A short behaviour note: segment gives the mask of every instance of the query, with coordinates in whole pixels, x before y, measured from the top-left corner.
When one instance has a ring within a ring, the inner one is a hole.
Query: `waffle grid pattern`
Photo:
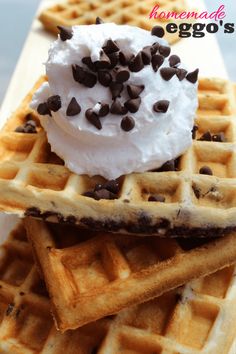
[[[37,207],[40,211],[33,216],[41,217],[48,221],[72,222],[95,229],[105,229],[109,231],[126,233],[187,236],[194,233],[199,236],[215,236],[225,229],[236,228],[235,218],[236,212],[236,161],[235,86],[229,82],[215,79],[201,79],[199,83],[199,108],[197,113],[196,122],[199,127],[197,138],[208,129],[214,134],[224,132],[228,142],[214,142],[194,140],[192,147],[179,159],[178,171],[170,172],[150,172],[139,174],[133,174],[120,178],[120,193],[117,200],[96,200],[83,196],[83,193],[94,188],[95,184],[105,182],[101,177],[90,178],[83,175],[79,176],[69,172],[63,165],[63,161],[51,152],[45,133],[40,126],[37,114],[28,107],[33,93],[45,78],[41,78],[19,108],[9,119],[0,134],[0,186],[1,190],[0,201],[0,209],[18,214],[22,217],[28,208]],[[27,134],[15,132],[16,127],[22,124],[29,118],[38,122],[37,134]],[[165,203],[153,202],[148,202],[148,197],[153,194],[162,194],[166,199]],[[204,165],[209,166],[213,172],[213,176],[202,175],[197,172]]]
[[[32,218],[26,218],[25,223],[28,236],[41,269],[50,295],[54,315],[59,329],[63,331],[76,328],[90,322],[115,313],[130,306],[149,300],[183,284],[197,277],[206,275],[235,262],[236,254],[236,245],[235,234],[227,236],[216,241],[201,244],[192,242],[186,239],[183,244],[173,239],[164,239],[152,237],[141,238],[132,236],[116,235],[105,233],[96,234],[92,236],[82,229],[64,227],[58,224],[50,225]]]
[[[209,276],[197,279],[186,285],[149,302],[123,310],[116,316],[103,319],[80,328],[74,331],[68,331],[62,334],[55,329],[49,310],[49,301],[43,283],[39,278],[31,254],[24,227],[21,223],[10,235],[7,240],[1,248],[0,257],[0,352],[6,354],[60,354],[64,353],[73,354],[112,354],[116,353],[125,354],[129,353],[142,354],[177,354],[227,354],[235,336],[236,304],[236,272],[233,266],[221,270]],[[69,243],[75,243],[74,237]]]
[[[89,25],[95,23],[95,18],[98,17],[102,18],[106,22],[113,22],[119,24],[126,24],[140,27],[149,30],[155,25],[161,25],[173,22],[179,23],[175,20],[160,19],[149,19],[149,15],[154,6],[157,5],[156,1],[152,0],[143,1],[141,0],[92,0],[88,1],[84,0],[68,0],[70,1],[60,3],[44,10],[39,17],[46,29],[54,33],[57,33],[57,25],[69,26],[78,25]],[[161,0],[157,4],[161,7],[159,11],[173,11],[179,13],[185,11],[187,6],[185,0],[173,0],[169,1]],[[169,43],[174,43],[179,39],[178,35],[166,33],[166,38]]]

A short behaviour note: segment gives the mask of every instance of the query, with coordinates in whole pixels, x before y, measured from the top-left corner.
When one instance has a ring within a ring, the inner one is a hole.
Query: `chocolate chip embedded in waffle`
[[[40,20],[46,29],[54,33],[58,33],[57,25],[65,26],[84,25],[95,24],[96,17],[100,17],[106,22],[113,22],[119,24],[126,24],[140,27],[149,30],[158,24],[164,27],[169,23],[174,23],[179,24],[180,20],[169,20],[165,19],[159,20],[153,18],[149,19],[149,15],[153,8],[157,4],[155,0],[149,0],[144,2],[138,2],[135,0],[114,0],[110,1],[102,0],[101,1],[97,0],[88,1],[84,0],[69,0],[66,2],[57,4],[42,11],[39,17]],[[185,0],[175,0],[169,1],[163,0],[158,3],[160,7],[159,11],[173,11],[180,13],[187,10],[188,7]],[[164,38],[170,43],[174,43],[180,39],[178,33],[172,34],[166,32]]]
[[[207,275],[236,261],[236,233],[204,244],[187,239],[180,244],[176,240],[172,240],[149,237],[144,238],[124,235],[102,233],[94,234],[85,230],[54,224],[47,224],[32,218],[25,218],[25,224],[28,237],[32,244],[37,261],[44,276],[50,296],[55,319],[60,330],[74,329],[90,322],[115,313],[129,306],[144,302],[197,277]]]
[[[29,108],[32,95],[45,79],[42,77],[17,110],[9,119],[0,133],[0,209],[4,211],[41,218],[47,221],[74,223],[93,229],[132,234],[166,236],[187,236],[211,237],[220,236],[231,230],[236,228],[236,148],[235,124],[236,120],[235,97],[235,87],[232,83],[218,79],[199,79],[199,106],[196,118],[198,129],[192,146],[178,160],[167,163],[163,168],[151,172],[127,175],[119,179],[119,190],[113,199],[105,199],[111,194],[99,192],[99,198],[92,198],[85,194],[95,190],[97,185],[104,185],[105,181],[100,177],[89,177],[72,173],[63,165],[63,161],[51,152],[44,130],[40,127],[38,115]],[[37,123],[37,134],[23,133],[14,131],[18,126],[22,126],[30,115]],[[197,140],[208,130],[212,136],[220,133],[224,134],[225,141],[209,141]],[[213,175],[199,174],[200,170],[204,165],[211,169]],[[160,195],[164,198],[165,202],[153,201],[152,196]]]
[[[227,354],[235,336],[236,304],[236,283],[235,270],[233,266],[221,270],[209,276],[197,279],[160,297],[143,304],[125,309],[116,316],[111,316],[87,325],[73,331],[68,331],[62,334],[55,329],[50,312],[49,300],[43,283],[39,277],[32,259],[23,224],[17,226],[0,249],[0,353],[19,354],[61,354],[68,353],[72,354],[111,353],[119,353],[124,354],[128,351],[143,353],[178,352],[188,354],[196,353],[201,354]]]

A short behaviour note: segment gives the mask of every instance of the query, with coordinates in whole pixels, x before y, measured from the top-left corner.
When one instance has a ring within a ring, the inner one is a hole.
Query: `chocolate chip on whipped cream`
[[[164,62],[164,58],[165,59],[162,55],[158,54],[154,54],[152,57],[151,61],[153,70],[156,72],[157,72],[157,71],[161,66]]]
[[[68,41],[57,40],[52,44],[46,66],[48,81],[43,83],[34,95],[31,107],[40,111],[40,123],[46,131],[48,140],[55,152],[62,158],[69,169],[77,174],[100,175],[109,180],[131,172],[142,172],[157,169],[171,159],[175,160],[179,156],[192,144],[192,130],[197,103],[197,83],[189,82],[195,80],[194,75],[182,65],[176,57],[170,54],[170,48],[165,40],[137,27],[126,25],[117,25],[110,23],[103,23],[98,26],[88,25],[72,27],[73,37]],[[61,109],[56,111],[54,106],[49,109],[47,102],[48,98],[58,95],[61,99]],[[169,105],[160,103],[160,101],[168,101]],[[73,115],[73,119],[67,119]]]
[[[93,125],[99,130],[103,129],[102,128],[102,125],[100,120],[97,114],[96,114],[91,108],[86,110],[85,115],[88,121]]]
[[[59,26],[56,27],[58,28],[60,32],[59,35],[61,40],[64,41],[69,40],[71,39],[73,35],[73,31],[71,27]]]
[[[134,121],[133,117],[129,116],[126,116],[122,119],[121,124],[121,128],[125,131],[127,132],[133,129],[135,125],[135,121]]]
[[[50,111],[57,112],[61,107],[61,99],[59,95],[55,95],[50,97],[47,99],[47,105]]]
[[[139,97],[140,93],[143,91],[145,86],[143,85],[127,85],[127,91],[130,97],[130,98],[134,99]]]
[[[80,113],[81,112],[81,108],[75,97],[73,97],[70,102],[67,108],[66,113],[67,116],[74,116]]]
[[[128,111],[132,113],[136,113],[139,109],[141,103],[141,99],[140,97],[136,97],[138,98],[130,99],[124,103],[124,105],[128,110]]]
[[[162,26],[159,26],[157,25],[153,27],[151,31],[151,34],[160,38],[162,38],[165,34],[165,32]]]
[[[198,69],[194,70],[195,71],[189,73],[186,75],[186,79],[190,82],[194,84],[195,83],[197,82],[198,78],[199,69]]]
[[[174,67],[178,65],[178,63],[179,65],[181,61],[179,57],[180,56],[175,55],[171,55],[169,58],[169,63],[171,67]]]
[[[160,69],[160,73],[162,77],[164,80],[169,81],[176,73],[176,69],[174,68],[168,67],[170,68],[166,67],[168,68],[162,68]]]
[[[153,106],[154,111],[158,113],[166,113],[168,109],[169,105],[170,102],[167,100],[159,100],[161,101],[157,101]]]

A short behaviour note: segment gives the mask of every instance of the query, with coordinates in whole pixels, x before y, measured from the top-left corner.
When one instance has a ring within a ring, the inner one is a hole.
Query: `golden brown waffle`
[[[236,258],[236,233],[204,244],[187,239],[180,241],[149,237],[144,238],[121,235],[112,235],[107,233],[93,234],[82,229],[63,227],[57,224],[50,224],[31,218],[25,218],[25,224],[28,237],[31,242],[36,258],[46,283],[49,292],[55,319],[60,330],[74,329],[90,322],[115,313],[134,304],[138,304],[160,295],[189,281],[200,276],[206,275],[235,262]]]
[[[180,23],[180,21],[163,19],[159,20],[153,18],[149,20],[149,15],[154,7],[157,3],[155,0],[88,0],[68,0],[70,1],[60,3],[42,11],[39,17],[40,20],[46,29],[54,33],[58,33],[57,26],[59,25],[66,26],[95,24],[95,17],[100,17],[106,22],[113,22],[117,24],[127,24],[137,26],[149,30],[156,25],[161,25],[165,27],[165,25],[171,22]],[[160,7],[158,12],[165,11],[173,11],[179,13],[187,10],[187,5],[185,0],[174,0],[170,1],[166,0],[161,0],[157,2]],[[169,34],[167,31],[165,37],[169,43],[173,43],[179,40],[178,33],[174,34]]]
[[[38,122],[38,115],[28,107],[33,93],[45,78],[41,78],[37,84],[29,94],[15,113],[9,119],[0,133],[0,209],[8,212],[38,217],[48,221],[56,221],[70,223],[74,223],[91,228],[115,232],[140,234],[141,235],[149,234],[161,236],[219,236],[232,229],[236,229],[236,127],[235,86],[229,82],[217,79],[201,79],[199,83],[199,107],[196,120],[199,127],[197,138],[210,128],[212,135],[223,131],[228,142],[202,141],[194,140],[192,147],[179,159],[178,171],[168,172],[151,172],[127,175],[120,179],[120,192],[117,199],[113,200],[102,199],[98,201],[82,194],[94,188],[95,184],[105,181],[100,177],[90,178],[84,175],[76,175],[63,166],[63,161],[50,151],[45,132],[38,124],[37,134],[16,133],[14,129],[29,119],[34,119]],[[165,203],[147,201],[151,194],[162,194],[166,199]],[[199,168],[206,164],[212,168],[214,176],[199,174]]]
[[[39,278],[32,260],[23,225],[19,225],[10,235],[8,239],[0,249],[0,352],[6,354],[125,354],[129,353],[148,354],[160,353],[171,354],[227,354],[236,333],[235,327],[236,315],[236,271],[232,266],[219,271],[209,276],[198,279],[149,302],[122,311],[118,315],[100,320],[73,331],[68,331],[62,334],[55,329],[49,310],[49,301],[43,283]]]

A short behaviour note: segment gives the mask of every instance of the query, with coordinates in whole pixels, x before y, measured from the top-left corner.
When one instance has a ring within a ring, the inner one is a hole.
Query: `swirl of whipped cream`
[[[112,101],[111,90],[98,82],[91,88],[76,82],[73,77],[72,68],[75,64],[88,69],[82,62],[82,58],[90,56],[93,62],[100,61],[101,49],[106,43],[108,39],[112,39],[123,53],[131,52],[135,55],[145,47],[157,42],[161,45],[167,46],[166,41],[153,35],[148,31],[132,26],[108,23],[106,24],[95,25],[73,26],[73,38],[63,41],[59,37],[51,46],[46,64],[46,72],[48,79],[33,96],[31,107],[37,109],[40,103],[45,102],[50,96],[59,95],[61,100],[61,108],[55,112],[51,111],[51,115],[41,116],[41,123],[47,134],[48,140],[53,151],[64,160],[66,166],[72,171],[78,174],[100,175],[108,179],[113,179],[132,172],[142,172],[160,167],[167,161],[175,158],[182,154],[192,143],[192,130],[197,103],[197,83],[192,83],[186,79],[180,81],[176,74],[169,80],[164,80],[160,73],[160,69],[155,72],[151,64],[145,65],[143,69],[137,72],[131,72],[128,81],[124,82],[124,87],[120,100],[122,104],[130,98],[126,90],[126,85],[144,85],[144,90],[140,93],[141,103],[137,112],[127,114],[135,120],[135,127],[129,131],[121,130],[121,120],[126,114],[120,115],[109,113],[104,117],[100,118],[102,129],[98,129],[86,119],[85,113],[88,108],[92,108],[96,111],[99,102],[111,105]],[[74,116],[67,116],[66,112],[69,104],[73,96],[81,107],[81,112]],[[153,107],[156,102],[162,100],[169,100],[168,110],[164,113],[155,111]],[[161,68],[170,67],[169,60],[165,58]]]

